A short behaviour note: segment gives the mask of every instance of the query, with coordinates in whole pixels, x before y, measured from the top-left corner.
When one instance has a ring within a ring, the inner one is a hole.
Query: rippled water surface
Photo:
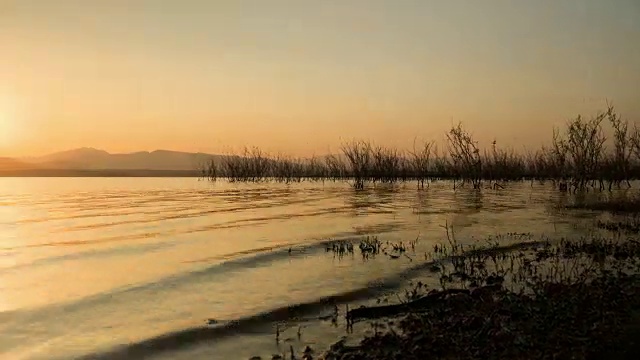
[[[373,298],[398,288],[436,242],[444,240],[444,224],[452,225],[460,243],[508,232],[528,232],[559,237],[582,232],[592,217],[589,213],[558,214],[553,208],[567,199],[547,186],[525,183],[508,184],[505,190],[453,190],[450,182],[433,183],[428,190],[417,190],[415,184],[356,191],[340,183],[280,185],[274,184],[253,185],[204,182],[196,179],[84,178],[0,178],[0,357],[8,359],[133,358],[181,359],[244,359],[257,354],[265,356],[281,351],[274,339],[273,320],[289,320],[287,305],[307,303],[295,321],[282,322],[283,336],[298,348],[308,343],[321,347],[335,340],[345,332],[315,319],[327,310],[320,298],[337,294],[341,306]],[[324,249],[327,238],[357,240],[364,235],[377,235],[383,242],[419,240],[416,251],[395,261],[383,256],[365,262],[359,256],[336,259]],[[225,328],[206,329],[205,320],[211,317],[224,322],[240,319],[233,331]],[[299,342],[296,333],[299,325],[305,329]]]

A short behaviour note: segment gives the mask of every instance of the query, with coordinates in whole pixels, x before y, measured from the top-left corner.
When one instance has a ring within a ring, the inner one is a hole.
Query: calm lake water
[[[444,224],[453,225],[457,240],[463,244],[510,232],[526,232],[558,238],[586,233],[595,215],[584,212],[558,213],[554,207],[571,199],[548,186],[526,183],[509,184],[505,190],[453,190],[450,182],[433,183],[429,189],[418,191],[414,183],[357,192],[342,183],[280,185],[211,183],[187,178],[4,178],[0,180],[0,357],[4,359],[136,358],[165,359],[247,359],[254,354],[268,358],[289,348],[290,343],[298,350],[308,344],[320,349],[344,336],[344,329],[317,318],[333,311],[319,299],[337,294],[340,309],[369,301],[401,289],[412,276],[429,276],[415,270],[435,243],[445,240]],[[420,238],[415,252],[409,251],[409,257],[392,260],[382,255],[365,262],[359,256],[337,259],[325,250],[326,239],[359,239],[364,235],[377,235],[381,241],[406,242]],[[308,304],[296,317],[284,310],[289,304]],[[274,319],[282,320],[282,343],[276,344]],[[222,323],[216,329],[207,329],[205,321],[213,317]],[[232,328],[223,325],[237,319]],[[505,243],[518,239],[502,238]],[[300,325],[302,337],[296,337]]]

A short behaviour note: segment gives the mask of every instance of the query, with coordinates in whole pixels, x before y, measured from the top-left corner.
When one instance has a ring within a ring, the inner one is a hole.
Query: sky
[[[493,141],[512,148],[537,147],[550,139],[553,127],[580,113],[589,117],[611,100],[623,117],[632,122],[640,119],[640,3],[636,0],[487,0],[483,1],[377,0],[213,0],[209,1],[119,0],[70,1],[0,0],[0,156],[29,156],[86,146],[117,152],[163,149],[221,153],[255,145],[271,152],[303,156],[335,152],[343,141],[363,138],[388,147],[410,148],[415,139],[441,140],[450,125],[461,122],[483,145]]]

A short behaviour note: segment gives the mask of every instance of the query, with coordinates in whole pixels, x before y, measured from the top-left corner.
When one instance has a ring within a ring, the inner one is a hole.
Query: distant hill
[[[208,163],[211,159],[220,160],[222,156],[202,153],[194,153],[160,150],[149,152],[140,152],[120,154],[112,154],[105,151],[91,148],[78,149],[60,152],[38,157],[20,159],[21,162],[41,169],[56,170],[64,169],[81,170],[127,170],[180,171],[193,171],[201,169],[204,164]]]
[[[137,177],[145,177],[150,176],[164,177],[201,176],[203,167],[213,159],[218,165],[228,156],[202,153],[194,153],[162,150],[117,154],[112,154],[103,150],[91,148],[80,148],[37,157],[21,158],[19,159],[0,157],[0,176],[34,177],[101,176],[108,177],[112,176]],[[319,160],[324,160],[327,156],[319,156]],[[342,154],[337,157],[343,159]]]
[[[0,171],[12,171],[29,169],[33,169],[37,166],[30,164],[26,163],[12,158],[0,157]]]
[[[194,170],[85,170],[63,169],[29,169],[7,170],[0,170],[0,177],[200,177],[202,172]]]

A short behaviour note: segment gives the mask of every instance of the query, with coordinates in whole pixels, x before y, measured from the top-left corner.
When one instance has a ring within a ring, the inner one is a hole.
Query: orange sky
[[[219,152],[251,145],[295,155],[319,154],[337,149],[342,139],[365,138],[385,145],[411,147],[414,137],[440,139],[452,122],[462,121],[482,142],[489,143],[494,137],[507,146],[537,146],[550,137],[552,126],[578,113],[588,114],[603,108],[608,97],[628,120],[636,120],[640,114],[640,3],[634,0],[604,1],[414,1],[351,0],[339,1],[135,1],[32,1],[4,0],[0,2],[0,156],[27,156],[86,146],[117,152],[161,149]]]

